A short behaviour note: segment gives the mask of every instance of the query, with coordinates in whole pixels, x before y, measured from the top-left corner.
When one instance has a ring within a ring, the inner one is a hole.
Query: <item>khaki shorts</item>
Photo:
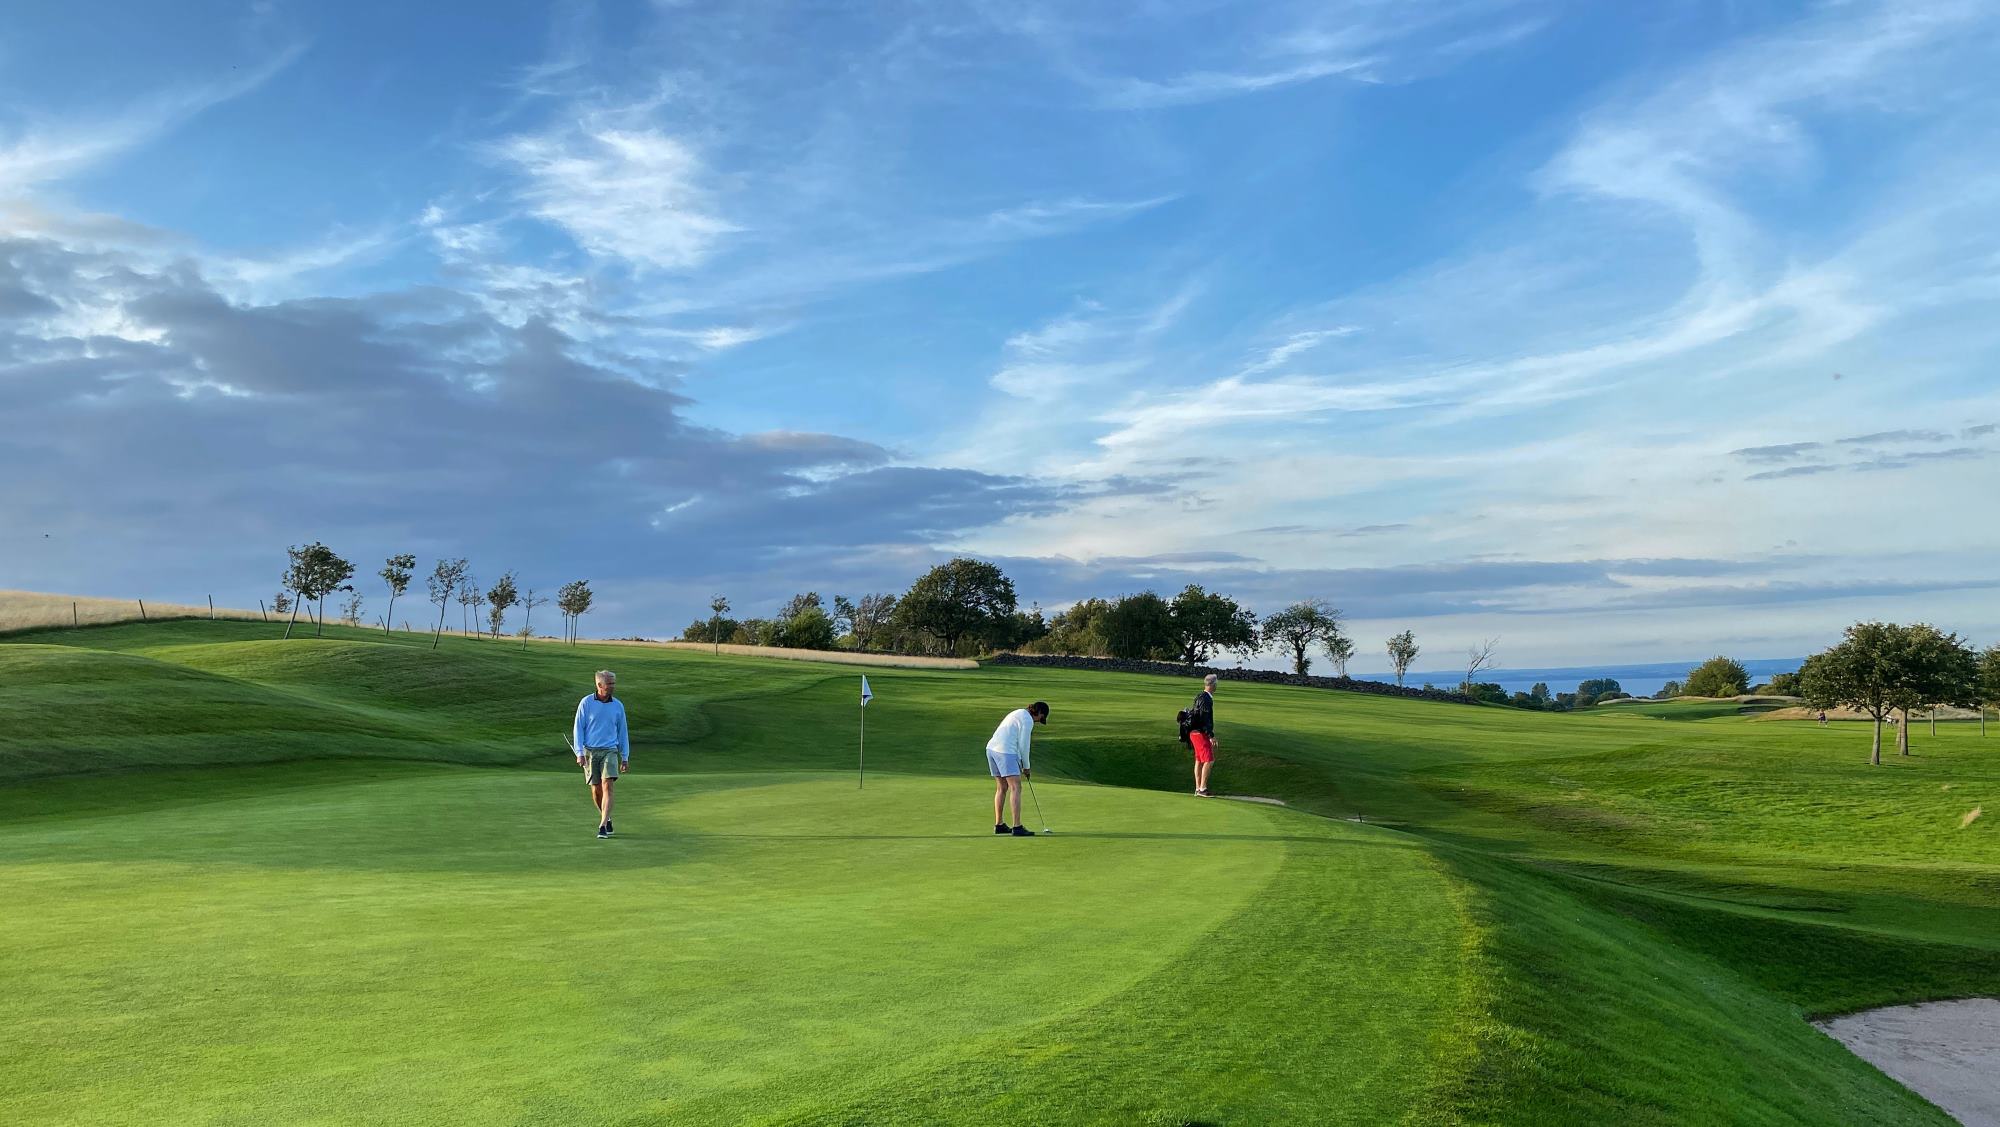
[[[621,751],[617,748],[591,748],[586,750],[584,765],[587,783],[593,785],[619,777],[618,764]]]

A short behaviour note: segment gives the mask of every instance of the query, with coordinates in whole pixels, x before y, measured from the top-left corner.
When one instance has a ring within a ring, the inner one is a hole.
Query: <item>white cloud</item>
[[[701,158],[687,142],[650,126],[619,127],[604,120],[587,118],[576,125],[541,134],[516,136],[501,143],[496,150],[527,178],[520,195],[533,215],[564,230],[583,249],[596,258],[623,261],[647,269],[685,271],[707,262],[721,239],[742,229],[720,214]]]

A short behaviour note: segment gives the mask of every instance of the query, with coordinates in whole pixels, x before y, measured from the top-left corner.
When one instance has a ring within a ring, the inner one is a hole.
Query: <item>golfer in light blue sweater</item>
[[[598,818],[598,838],[612,837],[613,785],[622,771],[629,771],[630,747],[629,731],[624,705],[612,695],[617,677],[613,671],[603,670],[595,674],[595,692],[579,701],[574,720],[572,745],[578,764],[584,771]]]

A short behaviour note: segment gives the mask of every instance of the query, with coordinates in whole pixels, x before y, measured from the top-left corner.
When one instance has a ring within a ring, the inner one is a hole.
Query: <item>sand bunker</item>
[[[1940,1107],[1969,1127],[2000,1127],[2000,999],[1978,998],[1881,1008],[1815,1023],[1825,1032],[1886,1073]]]

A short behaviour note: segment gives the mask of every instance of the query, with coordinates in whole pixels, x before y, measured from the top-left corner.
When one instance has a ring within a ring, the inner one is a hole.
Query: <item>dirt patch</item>
[[[1814,1023],[1862,1058],[1971,1127],[2000,1127],[2000,999],[1974,998],[1881,1008]]]

